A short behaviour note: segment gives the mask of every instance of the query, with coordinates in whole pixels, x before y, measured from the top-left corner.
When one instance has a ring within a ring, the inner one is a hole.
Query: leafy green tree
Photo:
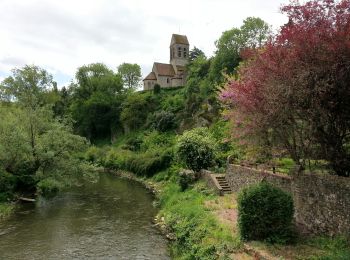
[[[240,29],[242,35],[243,47],[248,48],[261,48],[266,42],[271,35],[271,31],[270,27],[266,22],[259,18],[253,17],[247,17],[243,22],[243,24]]]
[[[210,68],[210,76],[211,80],[218,84],[224,81],[223,73],[232,74],[241,61],[241,52],[246,49],[250,49],[261,48],[271,34],[269,25],[260,18],[253,17],[249,17],[243,21],[243,25],[239,28],[233,28],[230,30],[223,32],[220,38],[215,43],[217,49]]]
[[[27,65],[20,69],[16,68],[11,71],[13,75],[8,77],[4,79],[1,85],[0,89],[2,100],[9,101],[17,101],[24,106],[32,109],[38,106],[50,103],[47,97],[48,92],[57,86],[52,77],[47,71],[37,66],[31,65]]]
[[[21,191],[35,191],[37,183],[50,177],[63,185],[71,183],[73,179],[79,179],[79,176],[92,174],[94,168],[79,160],[77,153],[82,152],[87,146],[87,142],[85,138],[73,134],[70,119],[55,119],[51,105],[46,105],[44,96],[47,94],[52,82],[52,77],[44,70],[34,66],[25,66],[24,68],[14,70],[13,75],[5,79],[1,85],[3,90],[7,91],[8,102],[0,104],[0,148],[0,172],[6,172],[8,177],[15,181],[14,189]]]
[[[115,128],[118,127],[119,122],[120,108],[123,99],[125,95],[125,91],[121,77],[116,74],[105,65],[100,63],[96,63],[79,67],[76,76],[77,84],[71,85],[72,97],[72,103],[70,108],[73,118],[76,122],[75,127],[77,132],[90,139],[91,140],[95,140],[101,138],[111,137]]]
[[[20,191],[34,191],[37,183],[47,178],[55,179],[64,186],[77,181],[85,175],[93,176],[93,168],[78,159],[77,153],[85,150],[88,144],[85,138],[72,134],[72,128],[68,122],[64,123],[54,119],[52,110],[48,107],[40,107],[32,111],[14,106],[0,106],[0,119],[2,123],[0,127],[0,168],[10,174],[10,177],[16,179],[16,189]]]
[[[195,46],[194,45],[193,50],[192,48],[189,52],[189,61],[192,62],[197,58],[200,56],[206,57],[203,51],[198,48]]]
[[[138,64],[124,63],[120,65],[119,65],[117,70],[123,81],[125,87],[129,89],[135,89],[139,86],[141,79],[141,69],[139,65]]]
[[[188,75],[187,80],[185,92],[185,96],[186,102],[185,110],[189,117],[191,116],[199,110],[202,103],[208,96],[201,95],[201,90],[202,86],[206,85],[207,81],[207,75],[209,71],[210,61],[203,56],[199,56],[189,64],[187,68]]]
[[[141,127],[146,123],[147,115],[147,114],[150,110],[152,105],[147,95],[140,95],[139,93],[135,93],[129,95],[123,104],[123,106],[121,114],[121,121],[123,124],[125,131],[127,132],[131,130],[135,130]]]

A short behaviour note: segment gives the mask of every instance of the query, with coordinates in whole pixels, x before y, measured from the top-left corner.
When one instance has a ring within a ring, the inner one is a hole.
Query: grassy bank
[[[7,218],[13,213],[15,206],[13,203],[0,203],[0,220],[6,219]]]
[[[231,231],[230,226],[225,223],[221,223],[216,217],[214,213],[215,209],[207,206],[218,200],[218,196],[208,189],[205,183],[201,181],[196,182],[183,192],[178,184],[178,166],[174,165],[173,166],[149,178],[141,177],[131,173],[119,171],[117,174],[122,177],[132,179],[141,182],[150,189],[154,190],[156,195],[156,204],[160,209],[159,213],[156,218],[157,224],[163,232],[171,241],[170,246],[171,255],[173,259],[232,259],[232,255],[238,253],[241,248],[241,243],[237,233]]]

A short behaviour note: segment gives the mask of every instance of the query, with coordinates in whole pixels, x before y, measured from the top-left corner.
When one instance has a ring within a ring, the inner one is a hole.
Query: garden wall
[[[295,212],[295,222],[301,231],[313,234],[321,234],[334,235],[341,234],[350,235],[350,178],[327,175],[322,175],[299,173],[294,174],[290,177],[237,165],[228,164],[226,178],[233,191],[237,192],[242,188],[252,184],[260,182],[264,180],[292,194],[294,202]]]
[[[274,174],[270,172],[251,168],[243,166],[228,164],[227,168],[227,172],[226,179],[231,187],[232,191],[237,192],[243,187],[261,182],[263,180],[267,181],[273,185],[278,187],[287,192],[291,193],[291,177],[284,175],[278,174]]]

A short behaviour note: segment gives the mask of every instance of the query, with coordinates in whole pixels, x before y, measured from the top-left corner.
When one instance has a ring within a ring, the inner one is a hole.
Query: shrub
[[[182,191],[186,190],[190,184],[194,183],[194,182],[196,179],[196,175],[194,171],[190,170],[181,170],[179,173],[179,184],[181,188]]]
[[[187,167],[195,171],[209,167],[214,164],[215,152],[215,143],[209,134],[207,128],[197,128],[190,131],[186,131],[183,135],[179,137],[178,142],[177,148],[177,152],[179,159],[185,163]]]
[[[108,168],[117,170],[119,169],[123,169],[125,164],[125,159],[129,154],[131,152],[127,151],[122,151],[114,149],[111,149],[111,150],[107,152],[104,166]]]
[[[105,149],[94,146],[90,146],[86,152],[85,155],[86,160],[93,163],[101,165],[102,163],[103,165],[103,161],[106,155],[106,151]]]
[[[174,145],[175,141],[175,136],[174,134],[170,132],[166,133],[161,133],[157,131],[152,131],[143,136],[143,142],[140,149],[142,151],[146,151],[155,150],[153,151],[159,150],[163,150],[166,148],[172,147]]]
[[[40,181],[37,185],[37,189],[40,194],[45,197],[52,197],[56,195],[60,189],[60,185],[61,186],[59,182],[51,178],[47,178]]]
[[[161,132],[164,132],[175,129],[177,126],[175,115],[174,113],[165,111],[161,111],[154,114],[154,125],[155,129]]]
[[[136,138],[131,138],[127,140],[125,145],[122,146],[122,149],[133,151],[139,151],[141,146],[143,142],[141,138],[139,137],[134,137]]]
[[[245,188],[238,194],[238,209],[239,213],[238,218],[238,223],[242,239],[247,240],[265,240],[269,242],[288,243],[292,237],[292,222],[294,210],[293,201],[291,195],[265,182]]]
[[[155,94],[159,94],[161,90],[161,86],[159,84],[155,84],[153,89],[153,93]]]
[[[11,199],[13,192],[15,184],[15,178],[12,174],[8,173],[7,172],[0,169],[0,202],[3,202],[9,200],[7,199]]]
[[[149,177],[162,170],[166,169],[170,164],[173,156],[170,150],[159,152],[148,152],[141,154],[134,154],[125,160],[125,169],[130,171],[136,174],[136,175],[145,176]]]

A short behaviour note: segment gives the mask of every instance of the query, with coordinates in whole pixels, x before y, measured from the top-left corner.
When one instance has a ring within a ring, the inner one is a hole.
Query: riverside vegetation
[[[329,48],[327,38],[316,30],[307,31],[308,38],[297,34],[309,20],[297,15],[311,15],[315,21],[331,21],[322,25],[342,24],[350,18],[346,8],[350,2],[344,0],[338,5],[331,1],[311,1],[304,5],[290,4],[284,10],[294,22],[286,24],[277,37],[273,37],[268,25],[259,18],[247,18],[241,27],[225,31],[216,43],[216,51],[213,57],[207,58],[201,50],[194,48],[189,54],[188,75],[186,86],[174,89],[163,89],[156,85],[153,91],[135,91],[138,83],[126,79],[139,77],[139,66],[125,63],[119,66],[117,73],[101,63],[85,65],[77,69],[75,80],[69,86],[58,89],[50,74],[37,66],[28,66],[14,70],[12,75],[1,82],[0,134],[0,213],[8,216],[12,207],[10,202],[23,194],[51,196],[64,187],[81,183],[82,179],[94,181],[100,168],[129,171],[145,182],[152,182],[159,191],[156,202],[160,209],[159,219],[163,219],[172,240],[171,247],[172,257],[180,259],[228,259],[244,248],[245,239],[253,238],[219,221],[207,203],[220,201],[198,178],[196,172],[203,168],[223,173],[228,155],[236,161],[244,160],[273,164],[286,173],[291,166],[298,164],[311,170],[328,171],[339,175],[348,176],[347,168],[349,148],[349,115],[348,110],[349,93],[344,91],[349,73],[346,59],[337,63],[342,69],[340,77],[332,70],[335,81],[319,78],[317,63],[309,73],[316,82],[312,84],[308,81],[288,85],[289,79],[282,81],[286,72],[264,67],[265,55],[272,53],[281,60],[289,53],[276,54],[280,50],[286,50],[282,40],[298,40],[296,46],[304,39],[313,39],[315,32],[319,40],[308,42],[305,56],[298,49],[290,54],[293,58],[286,68],[293,68],[305,63],[304,57],[311,57],[319,62],[324,56],[311,56],[310,50],[317,44],[334,51],[342,50],[343,54],[328,57],[349,57],[349,38],[340,43],[342,48]],[[306,245],[316,249],[301,256],[310,259],[349,259],[350,252],[347,238],[337,238],[291,239],[289,232],[290,213],[285,216],[287,229],[282,229],[283,237],[273,237],[270,242],[294,242],[293,246],[273,245],[263,240],[257,247],[276,252],[286,251],[293,247],[297,250]],[[313,100],[314,107],[306,107],[307,102],[300,104],[295,102],[289,111],[282,109],[285,99],[297,101],[301,93],[295,86],[303,86],[310,90],[311,96],[321,95],[319,100]],[[317,111],[323,116],[325,129],[318,129],[315,123],[300,115],[301,111]],[[326,150],[335,143],[324,143],[324,136],[335,135],[331,140],[338,140],[337,146],[330,155]],[[326,97],[315,86],[330,86],[333,94]],[[335,110],[337,115],[337,122],[328,121],[326,115],[333,115]],[[265,79],[269,74],[268,82],[255,78],[255,69],[259,70],[258,75]],[[291,70],[293,75],[306,71],[304,67],[300,70]],[[322,106],[326,102],[332,113],[325,111]],[[340,97],[343,101],[341,107],[334,107]],[[330,83],[337,81],[343,84],[338,88]],[[286,85],[290,91],[286,94],[280,86]],[[182,173],[184,168],[193,169],[192,173]],[[349,23],[342,28],[349,33]],[[238,207],[233,201],[228,207]],[[334,17],[338,19],[338,23],[331,23]],[[271,114],[276,121],[268,121]],[[240,225],[247,223],[240,219]]]

